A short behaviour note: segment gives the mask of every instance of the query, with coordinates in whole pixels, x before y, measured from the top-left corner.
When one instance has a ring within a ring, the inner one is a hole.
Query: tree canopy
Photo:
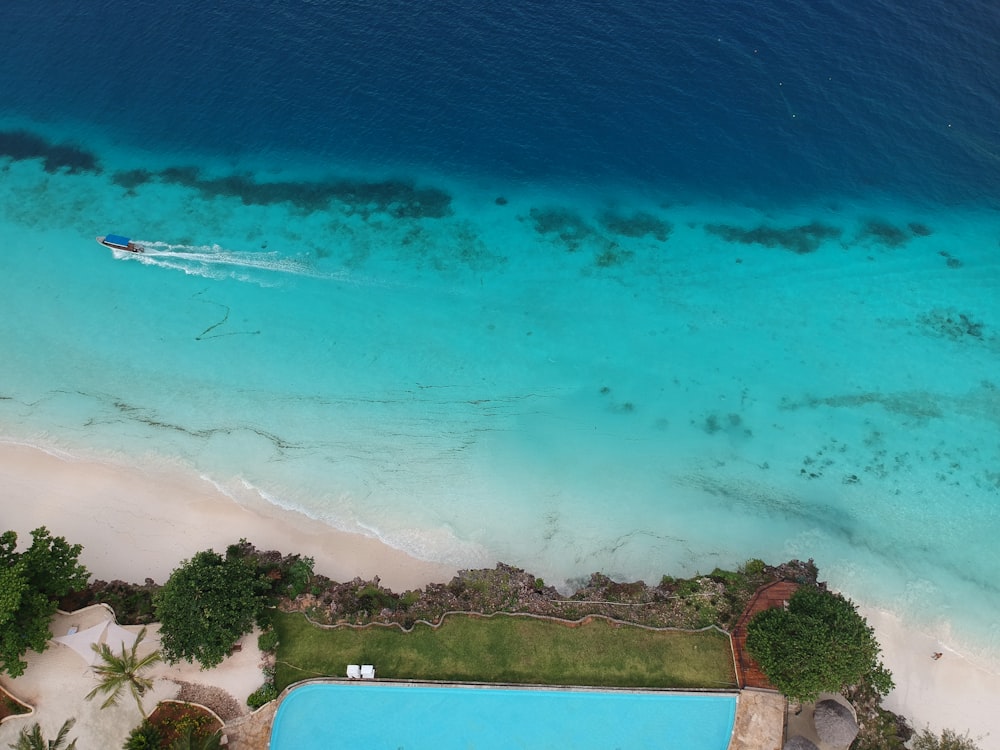
[[[198,553],[175,569],[154,600],[156,615],[160,622],[161,648],[164,656],[169,662],[197,660],[205,668],[217,666],[228,654],[239,638],[251,630],[264,611],[270,583],[260,571],[255,559],[237,553],[234,546],[224,557],[210,549]]]
[[[841,692],[844,688],[866,681],[881,695],[886,695],[893,687],[891,676],[879,659],[881,649],[874,636],[874,631],[861,616],[852,602],[840,595],[809,586],[802,586],[790,597],[787,609],[771,608],[758,613],[748,625],[746,645],[749,651],[773,685],[789,698],[803,702],[814,701],[820,692]]]
[[[43,651],[52,635],[48,625],[56,610],[57,600],[68,593],[86,587],[90,573],[77,561],[83,546],[68,544],[63,537],[52,537],[44,526],[31,532],[33,542],[25,552],[17,552],[17,533],[10,530],[0,535],[0,672],[7,672],[13,677],[20,676],[28,665],[21,659],[28,650]]]

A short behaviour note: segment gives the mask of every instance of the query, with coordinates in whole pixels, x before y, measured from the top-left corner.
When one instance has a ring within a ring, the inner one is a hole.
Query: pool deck
[[[732,735],[728,750],[781,750],[784,740],[784,732],[786,701],[782,695],[773,691],[750,688],[740,691]]]

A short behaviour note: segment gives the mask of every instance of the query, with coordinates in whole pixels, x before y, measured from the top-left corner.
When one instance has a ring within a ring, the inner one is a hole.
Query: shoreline
[[[208,547],[223,553],[226,547],[244,537],[259,549],[301,554],[315,558],[315,571],[339,581],[378,576],[384,585],[398,591],[450,580],[457,571],[453,567],[417,559],[378,540],[333,529],[302,514],[262,503],[252,508],[242,506],[209,481],[164,468],[146,470],[55,455],[35,446],[0,442],[0,485],[3,489],[3,530],[17,530],[21,548],[30,540],[30,530],[45,525],[53,535],[84,546],[80,560],[95,578],[141,582],[148,577],[162,584],[181,561]],[[937,638],[913,629],[889,612],[868,605],[858,609],[875,630],[886,665],[893,673],[897,686],[882,705],[905,716],[916,729],[969,731],[983,750],[1000,750],[1000,725],[989,709],[1000,700],[1000,675],[980,667]],[[944,652],[944,659],[931,659],[934,652]]]
[[[30,530],[45,525],[53,535],[84,545],[80,560],[96,579],[141,582],[148,577],[163,585],[180,562],[209,547],[220,553],[243,537],[260,549],[315,558],[315,571],[339,581],[379,577],[384,585],[401,591],[422,586],[433,580],[450,580],[458,570],[449,566],[418,559],[373,538],[334,529],[295,511],[272,506],[263,501],[250,508],[238,503],[208,480],[161,468],[142,470],[57,455],[29,445],[0,442],[0,483],[4,496],[3,528],[18,531],[19,548],[30,542]]]
[[[894,614],[876,608],[859,606],[858,611],[873,628],[882,650],[882,661],[892,673],[897,687],[881,702],[883,707],[906,718],[918,733],[929,726],[933,732],[951,728],[961,734],[967,731],[981,750],[1000,750],[1000,722],[994,709],[1000,700],[1000,674],[978,665],[941,640],[911,627]],[[937,653],[943,654],[938,660],[932,657]]]

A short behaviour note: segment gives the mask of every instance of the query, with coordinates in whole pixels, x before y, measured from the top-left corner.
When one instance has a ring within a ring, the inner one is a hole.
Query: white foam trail
[[[136,240],[145,250],[141,253],[113,250],[114,257],[121,260],[136,260],[146,265],[151,265],[209,278],[231,278],[235,280],[266,285],[262,279],[253,277],[251,273],[281,274],[346,283],[361,286],[390,286],[385,282],[354,277],[346,270],[332,272],[318,270],[305,258],[283,257],[277,251],[255,252],[228,250],[218,245],[180,245],[157,241]]]

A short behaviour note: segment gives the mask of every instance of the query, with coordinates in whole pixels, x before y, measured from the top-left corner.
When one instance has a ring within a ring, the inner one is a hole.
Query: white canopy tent
[[[128,651],[135,643],[138,636],[134,633],[111,621],[108,626],[104,641],[115,655],[121,655],[123,650]]]
[[[82,657],[88,666],[92,666],[96,661],[98,657],[97,653],[93,650],[92,645],[98,643],[110,621],[105,621],[81,631],[52,639],[57,642],[70,647]]]

